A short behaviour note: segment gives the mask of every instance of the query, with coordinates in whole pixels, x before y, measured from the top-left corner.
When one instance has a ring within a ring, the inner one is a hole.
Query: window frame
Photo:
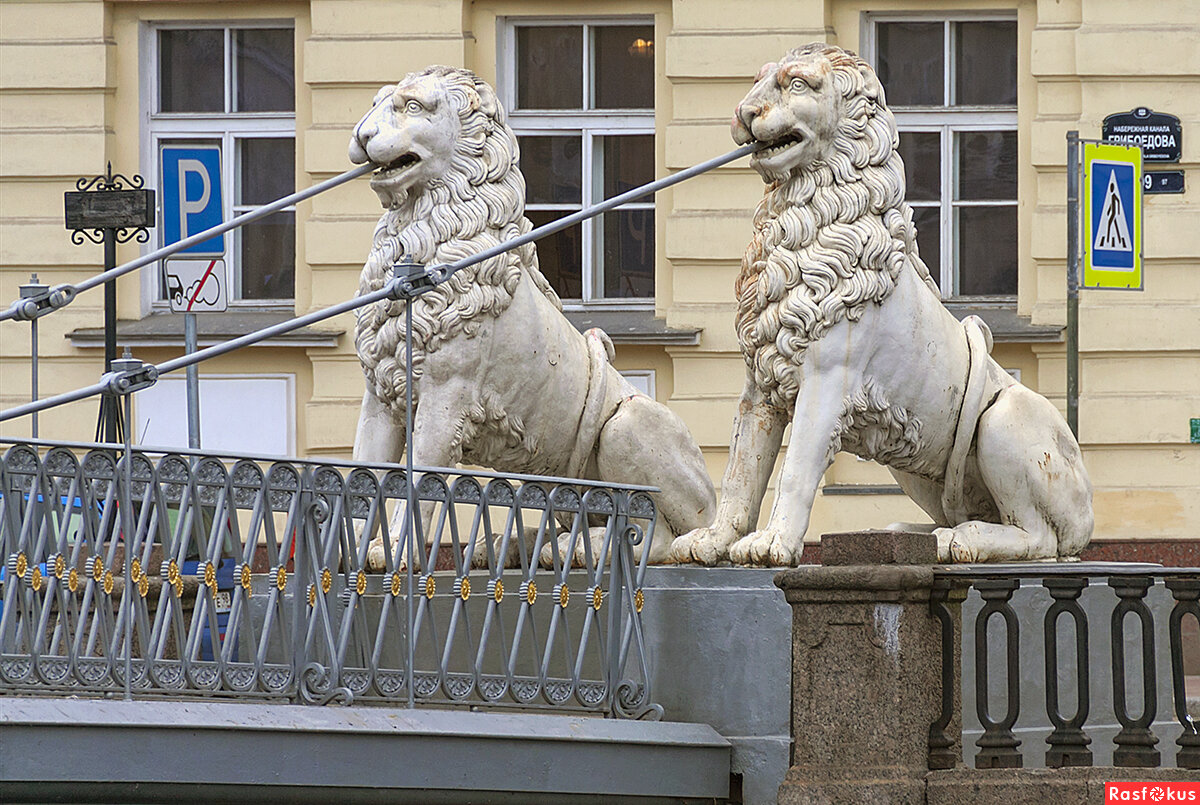
[[[1019,207],[1019,180],[1016,197],[1009,199],[957,199],[954,194],[960,178],[956,141],[958,133],[978,131],[1012,131],[1017,133],[1019,154],[1021,136],[1017,105],[955,105],[950,102],[955,84],[955,56],[952,25],[963,22],[1018,22],[1017,11],[1013,10],[965,12],[873,12],[864,14],[862,51],[873,68],[878,69],[878,47],[877,25],[881,23],[941,22],[943,29],[943,104],[939,106],[909,106],[889,104],[901,136],[906,132],[938,132],[940,136],[940,199],[936,202],[907,200],[913,209],[938,207],[940,217],[939,242],[940,266],[927,266],[936,277],[944,298],[960,301],[1016,301],[1016,289],[1010,294],[978,295],[962,295],[957,292],[961,284],[958,269],[960,265],[959,242],[955,236],[958,226],[958,210],[967,207]],[[1014,251],[1019,254],[1019,244],[1014,243]]]
[[[262,205],[243,203],[237,144],[241,139],[284,138],[292,140],[294,166],[296,158],[296,102],[289,112],[232,112],[237,78],[233,42],[236,31],[250,29],[285,29],[293,32],[293,73],[298,50],[295,40],[296,21],[290,18],[246,19],[235,18],[215,20],[143,20],[139,32],[140,102],[144,124],[141,128],[141,171],[147,186],[158,190],[161,144],[174,140],[219,141],[221,151],[223,221]],[[195,30],[216,29],[223,31],[224,63],[223,81],[224,109],[219,112],[159,112],[160,90],[160,32],[167,30]],[[230,310],[294,309],[295,285],[291,296],[265,299],[241,299],[241,244],[242,228],[228,232],[225,258],[228,306]],[[160,272],[142,272],[143,312],[151,313],[169,310]],[[156,231],[143,250],[148,251],[161,247],[162,192],[157,198]],[[282,209],[296,216],[295,204]],[[300,221],[294,218],[297,239]],[[299,263],[300,248],[297,242],[296,258]]]
[[[501,18],[497,70],[497,87],[511,127],[518,138],[534,136],[579,136],[581,141],[581,203],[527,203],[526,208],[535,211],[575,211],[603,200],[603,172],[597,173],[597,160],[603,157],[595,139],[608,136],[641,135],[657,138],[655,109],[520,109],[517,104],[517,29],[522,27],[583,26],[584,47],[582,75],[585,106],[594,103],[594,87],[591,80],[592,58],[589,53],[590,27],[655,26],[654,15],[602,16],[512,16]],[[603,239],[603,216],[597,216],[581,224],[582,298],[563,299],[564,309],[654,309],[655,297],[603,297],[604,278],[602,261]],[[655,200],[624,204],[620,209],[656,210]],[[653,263],[657,275],[657,252]]]

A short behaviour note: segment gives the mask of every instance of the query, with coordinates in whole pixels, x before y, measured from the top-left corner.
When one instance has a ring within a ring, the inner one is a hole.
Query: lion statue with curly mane
[[[446,282],[412,300],[413,434],[406,434],[405,302],[386,301],[359,308],[355,344],[367,382],[352,454],[357,461],[396,462],[403,458],[406,438],[412,437],[414,465],[451,468],[461,461],[502,471],[656,486],[661,524],[674,535],[711,523],[716,496],[699,449],[681,420],[665,406],[641,394],[611,366],[612,343],[600,329],[582,334],[563,316],[561,302],[539,269],[534,244],[528,244],[454,273]],[[377,291],[393,278],[393,265],[402,261],[429,266],[452,263],[532,230],[524,214],[525,182],[518,166],[518,144],[492,88],[468,70],[435,65],[379,90],[370,111],[357,124],[348,150],[352,162],[378,165],[370,183],[384,207],[360,281],[359,294]],[[376,539],[367,557],[373,569],[385,567],[383,545]],[[665,558],[670,540],[654,540],[650,561]]]
[[[940,561],[976,562],[1075,558],[1089,541],[1093,525],[1092,492],[1077,441],[1053,404],[1018,383],[990,357],[991,333],[977,316],[960,322],[941,304],[939,293],[918,253],[894,121],[877,76],[862,58],[833,46],[812,43],[764,66],[734,115],[733,136],[737,144],[761,143],[750,162],[767,185],[736,283],[736,330],[748,374],[734,422],[729,460],[713,525],[677,537],[671,549],[676,560],[788,566],[798,562],[818,485],[837,452],[844,450],[886,465],[906,493],[932,518]],[[794,426],[766,527],[755,531],[762,499],[789,421]]]

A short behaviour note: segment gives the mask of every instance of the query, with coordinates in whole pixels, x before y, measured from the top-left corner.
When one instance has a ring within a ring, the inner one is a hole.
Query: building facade
[[[813,40],[857,50],[877,67],[897,116],[922,255],[955,314],[978,313],[992,326],[999,363],[1064,408],[1066,381],[1066,133],[1098,140],[1105,116],[1143,106],[1181,118],[1184,179],[1200,159],[1192,127],[1200,123],[1200,2],[1102,0],[797,0],[743,4],[705,0],[502,1],[308,0],[301,2],[76,2],[7,2],[0,6],[0,302],[9,303],[34,273],[47,284],[79,281],[103,266],[100,246],[73,243],[63,225],[63,192],[106,167],[160,185],[160,149],[173,145],[218,147],[221,153],[227,217],[346,171],[348,134],[380,86],[432,63],[467,66],[497,86],[521,141],[530,219],[536,224],[731,150],[728,119],[762,63]],[[732,415],[745,373],[733,329],[733,284],[763,184],[742,160],[540,243],[541,264],[578,326],[604,326],[618,346],[616,367],[682,416],[700,443],[716,481],[724,470]],[[1200,207],[1190,186],[1181,194],[1148,195],[1145,202],[1145,291],[1084,291],[1080,317],[1080,438],[1094,486],[1097,540],[1200,537],[1200,445],[1189,442],[1191,421],[1200,416]],[[206,449],[348,457],[363,388],[348,315],[206,363],[200,369],[202,432]],[[363,180],[356,180],[228,237],[225,266],[229,312],[198,316],[202,346],[352,297],[380,207]],[[827,473],[808,535],[921,518],[882,468],[842,453]],[[96,289],[39,323],[40,394],[46,396],[95,383],[102,370],[102,293]],[[158,363],[182,352],[183,317],[168,311],[163,272],[153,265],[118,281],[118,344]],[[167,377],[136,399],[135,436],[146,444],[186,444],[182,378]],[[30,325],[0,322],[0,407],[30,399]],[[43,438],[91,439],[97,404],[87,400],[40,415]],[[119,263],[157,246],[161,224],[146,243],[119,246]],[[28,420],[3,424],[5,435],[28,436]]]

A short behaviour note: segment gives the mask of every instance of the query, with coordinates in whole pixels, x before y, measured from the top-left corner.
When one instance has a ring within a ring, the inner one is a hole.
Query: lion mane
[[[432,77],[441,81],[458,114],[462,131],[455,145],[449,173],[396,201],[382,216],[375,229],[371,251],[360,276],[359,295],[377,291],[392,278],[392,266],[401,259],[427,266],[452,263],[531,230],[532,224],[524,217],[525,181],[518,168],[519,145],[491,88],[467,70],[433,65],[404,79]],[[540,291],[561,311],[561,301],[539,270],[535,246],[531,243],[455,273],[448,281],[412,301],[413,377],[419,377],[423,355],[460,334],[470,337],[478,330],[482,317],[500,315],[509,305],[523,273],[529,274]],[[384,301],[358,309],[355,342],[368,384],[381,402],[402,407],[405,387],[405,302]]]
[[[893,116],[884,103],[884,90],[867,63],[853,53],[818,44],[789,51],[779,66],[815,57],[826,57],[832,65],[831,91],[836,92],[840,115],[830,156],[769,185],[754,214],[754,235],[746,251],[735,286],[737,305],[736,328],[743,355],[756,383],[772,404],[789,412],[794,408],[805,349],[842,318],[858,320],[869,303],[881,303],[891,292],[901,271],[915,270],[936,295],[937,289],[918,254],[911,209],[904,201],[904,174]]]

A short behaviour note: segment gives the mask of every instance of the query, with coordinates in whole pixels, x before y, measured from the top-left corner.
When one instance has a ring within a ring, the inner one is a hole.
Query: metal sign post
[[[1067,132],[1067,247],[1067,420],[1072,431],[1078,439],[1079,366],[1079,288],[1143,291],[1143,182],[1142,153],[1140,147],[1080,140],[1077,130]],[[1082,260],[1080,245],[1081,217],[1083,238]],[[1082,178],[1083,205],[1080,209],[1081,173]]]
[[[1066,367],[1067,381],[1066,385],[1067,419],[1072,434],[1078,439],[1078,278],[1079,256],[1079,138],[1077,129],[1067,132],[1068,149],[1067,158],[1067,214],[1068,218],[1067,291],[1067,362]]]
[[[149,228],[154,226],[155,191],[143,188],[143,178],[136,174],[131,179],[114,173],[109,162],[106,175],[76,180],[77,191],[65,192],[64,199],[66,229],[72,230],[71,241],[79,246],[85,239],[104,246],[104,262],[106,271],[116,267],[116,245],[134,239],[141,244],[149,240]],[[105,348],[104,369],[109,372],[116,357],[116,323],[117,291],[115,279],[105,282]],[[114,444],[120,438],[121,418],[116,397],[107,393],[102,396],[96,438]]]
[[[39,356],[38,327],[37,318],[30,320],[31,356],[31,398],[33,402],[38,402],[38,366]],[[38,281],[38,277],[35,272],[28,283],[20,286],[19,291],[21,299],[37,298],[48,290],[48,286]],[[31,416],[31,438],[37,439],[39,435],[38,419],[37,412]]]
[[[223,203],[221,175],[221,155],[219,146],[162,146],[160,157],[163,197],[163,245],[169,245],[221,224],[223,220]],[[225,311],[224,234],[218,234],[177,253],[187,258],[165,260],[163,276],[172,311],[185,313],[185,353],[189,355],[198,350],[196,311]],[[190,364],[186,370],[186,387],[189,448],[200,448],[200,407],[197,364]]]

